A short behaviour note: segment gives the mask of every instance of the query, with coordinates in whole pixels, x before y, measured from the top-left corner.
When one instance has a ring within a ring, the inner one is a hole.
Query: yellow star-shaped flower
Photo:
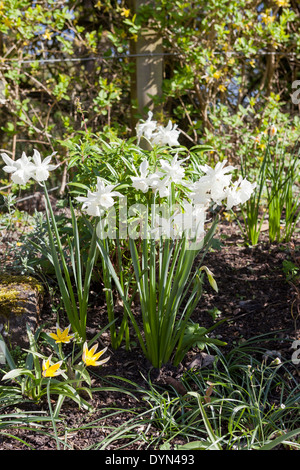
[[[7,17],[5,17],[4,20],[4,25],[7,27],[11,27],[12,25],[12,21]]]
[[[49,336],[54,339],[56,343],[69,343],[74,336],[74,334],[69,334],[70,329],[71,325],[70,325],[62,331],[59,327],[58,323],[57,325],[56,323],[56,334],[54,333],[49,333]]]
[[[221,71],[216,71],[215,73],[214,71],[213,78],[217,80],[218,79],[222,76],[222,75]]]
[[[53,34],[54,33],[48,30],[46,30],[43,35],[43,38],[47,40],[51,40]]]
[[[46,361],[44,358],[42,365],[42,375],[45,377],[52,377],[60,375],[63,371],[60,368],[63,361],[60,361],[56,363],[51,365],[51,357],[53,356],[50,356]]]
[[[263,23],[265,23],[267,25],[273,23],[275,19],[275,16],[271,14],[271,10],[269,9],[265,11],[267,12],[265,14],[264,12],[261,16]]]
[[[86,341],[83,346],[83,350],[82,359],[84,363],[88,366],[99,366],[107,362],[110,358],[110,357],[107,358],[103,360],[99,361],[97,360],[106,352],[107,348],[107,347],[97,353],[96,354],[97,347],[98,349],[98,344],[95,344],[89,351],[88,346]]]
[[[275,3],[280,7],[289,7],[290,5],[289,6],[289,1],[287,0],[275,0]]]
[[[130,9],[128,9],[122,8],[121,15],[122,16],[126,16],[124,17],[128,18],[130,14]]]
[[[221,83],[218,87],[218,88],[221,92],[225,92],[226,88],[226,86],[222,84]]]

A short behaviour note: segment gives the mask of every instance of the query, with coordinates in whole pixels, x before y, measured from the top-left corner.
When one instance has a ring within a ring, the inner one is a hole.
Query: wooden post
[[[131,99],[133,104],[131,114],[133,130],[139,118],[145,119],[150,109],[154,114],[161,111],[159,106],[155,106],[152,96],[156,97],[162,95],[163,67],[163,52],[162,39],[157,32],[146,27],[142,27],[136,42],[132,40],[131,47],[131,54],[133,55],[134,71],[132,75],[131,90]],[[154,2],[151,0],[132,0],[132,10],[139,16],[139,10],[142,6]]]

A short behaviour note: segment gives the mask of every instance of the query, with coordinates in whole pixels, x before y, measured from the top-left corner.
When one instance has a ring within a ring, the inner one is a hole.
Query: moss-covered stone
[[[7,333],[10,343],[15,345],[26,346],[27,339],[26,328],[27,323],[33,331],[38,322],[40,310],[43,301],[44,293],[44,287],[38,280],[30,276],[15,275],[8,273],[0,273],[0,325],[2,329],[4,328]]]
[[[1,286],[0,289],[0,314],[8,318],[12,313],[16,315],[24,314],[25,310],[20,303],[24,301],[24,299],[20,299],[20,291],[13,288]]]
[[[21,275],[15,275],[7,273],[3,273],[1,274],[0,275],[0,285],[9,286],[23,285],[24,287],[28,286],[32,289],[37,290],[38,293],[42,293],[44,292],[44,288],[42,284],[35,278],[31,276]]]
[[[25,305],[32,294],[33,291],[40,301],[40,298],[44,293],[44,288],[38,280],[30,276],[14,275],[8,273],[6,274],[0,274],[0,314],[7,318],[12,315],[20,315],[27,312]]]

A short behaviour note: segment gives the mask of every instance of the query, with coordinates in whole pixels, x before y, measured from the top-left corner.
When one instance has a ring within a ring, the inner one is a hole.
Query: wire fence
[[[0,58],[0,63],[4,64],[7,62],[22,64],[31,64],[35,63],[44,64],[50,63],[77,62],[91,61],[114,60],[136,58],[142,58],[167,57],[184,57],[183,53],[169,52],[163,52],[159,53],[150,53],[122,54],[104,55],[84,57],[51,58],[47,59],[28,59],[8,58],[4,57]],[[295,57],[300,59],[300,52],[272,51],[261,51],[243,53],[235,51],[213,51],[213,54],[218,55],[225,55],[229,57],[233,56],[238,57],[244,57],[248,58],[257,56],[276,55],[276,56]]]

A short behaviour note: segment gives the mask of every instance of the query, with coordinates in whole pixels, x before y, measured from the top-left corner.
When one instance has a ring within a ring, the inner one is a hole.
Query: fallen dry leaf
[[[185,387],[177,380],[171,377],[166,377],[165,380],[165,382],[173,387],[179,394],[184,395],[187,393]]]

